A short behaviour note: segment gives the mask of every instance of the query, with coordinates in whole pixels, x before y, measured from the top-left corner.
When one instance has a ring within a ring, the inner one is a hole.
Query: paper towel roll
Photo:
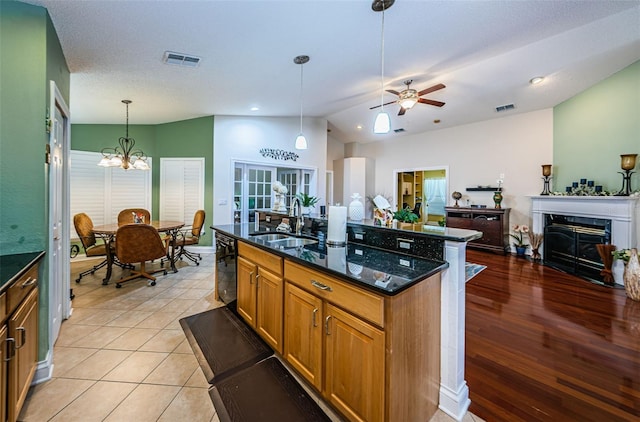
[[[327,236],[326,242],[330,245],[344,245],[346,241],[347,207],[341,206],[330,206],[329,210]]]

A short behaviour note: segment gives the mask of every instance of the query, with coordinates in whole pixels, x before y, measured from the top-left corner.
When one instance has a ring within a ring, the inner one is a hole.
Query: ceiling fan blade
[[[406,109],[402,107],[400,107],[400,109],[398,113],[398,116],[404,115],[406,111]]]
[[[399,95],[400,93],[398,91],[387,89],[386,91],[395,95]]]
[[[393,100],[395,101],[387,102],[389,103],[384,103],[383,106],[385,106],[396,103],[397,101]],[[377,105],[375,106],[369,108],[372,109],[373,109],[381,107],[381,105]]]
[[[428,88],[418,92],[418,96],[426,95],[426,94],[445,88],[445,85],[440,83]]]
[[[422,98],[418,99],[418,102],[438,107],[441,107],[446,104],[445,103],[440,101],[425,99]]]

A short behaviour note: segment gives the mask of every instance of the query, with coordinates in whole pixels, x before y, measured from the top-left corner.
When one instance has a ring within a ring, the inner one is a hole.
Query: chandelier
[[[103,148],[101,152],[103,156],[98,165],[104,167],[120,167],[126,170],[130,169],[145,170],[151,169],[148,164],[146,155],[140,149],[134,150],[135,140],[129,137],[128,128],[129,115],[128,110],[129,104],[133,102],[130,100],[121,100],[126,106],[126,130],[125,137],[120,137],[118,141],[119,145],[114,148]]]

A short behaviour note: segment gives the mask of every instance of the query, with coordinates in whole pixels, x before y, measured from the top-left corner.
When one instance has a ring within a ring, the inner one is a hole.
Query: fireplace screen
[[[545,214],[544,241],[544,262],[548,266],[592,280],[602,282],[600,273],[604,266],[597,250],[597,244],[609,244],[611,240],[611,220],[573,216]]]

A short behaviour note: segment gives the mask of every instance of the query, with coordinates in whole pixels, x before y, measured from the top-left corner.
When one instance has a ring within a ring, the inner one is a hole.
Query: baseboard
[[[32,385],[40,384],[49,380],[52,378],[53,369],[53,365],[52,358],[53,360],[53,355],[51,350],[49,350],[45,359],[37,363],[37,367],[32,381]]]

